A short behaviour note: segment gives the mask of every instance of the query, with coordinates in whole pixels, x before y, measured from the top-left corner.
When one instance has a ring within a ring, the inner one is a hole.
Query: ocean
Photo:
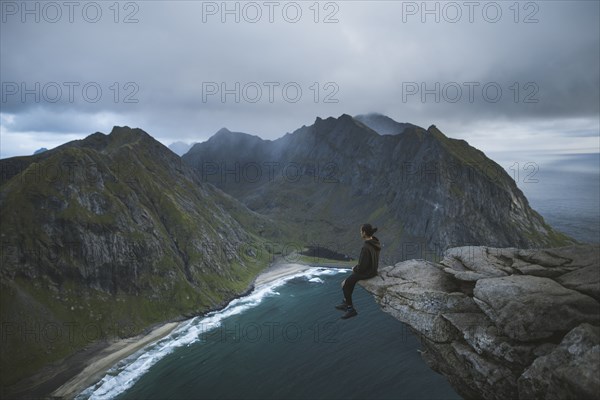
[[[591,154],[574,154],[556,155],[550,158],[540,158],[530,157],[533,161],[517,163],[507,162],[503,164],[508,173],[512,176],[529,201],[531,207],[543,216],[545,220],[549,225],[582,243],[600,243],[600,153]]]
[[[165,338],[120,362],[97,384],[80,394],[77,399],[204,399],[330,399],[334,398],[357,399],[460,399],[444,377],[430,370],[419,354],[420,345],[417,339],[402,322],[383,312],[372,296],[357,284],[353,300],[360,315],[348,320],[340,320],[342,313],[333,307],[342,300],[340,282],[348,274],[347,270],[315,267],[258,287],[248,295],[233,301],[224,309],[187,321]]]

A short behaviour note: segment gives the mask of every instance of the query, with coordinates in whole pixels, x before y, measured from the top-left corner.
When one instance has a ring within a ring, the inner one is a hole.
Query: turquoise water
[[[275,282],[233,302],[222,311],[189,321],[171,335],[119,364],[97,385],[82,393],[78,398],[159,399],[171,398],[270,399],[342,398],[355,399],[460,399],[444,378],[428,368],[418,353],[420,345],[404,324],[382,311],[369,293],[357,285],[354,297],[359,316],[348,320],[340,320],[341,312],[332,307],[341,300],[340,281],[347,275],[345,271],[314,268],[291,279]]]

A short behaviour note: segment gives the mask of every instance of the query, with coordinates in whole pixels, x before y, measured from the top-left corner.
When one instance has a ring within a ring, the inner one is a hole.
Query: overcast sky
[[[99,131],[108,133],[115,124],[141,128],[167,145],[175,141],[202,142],[222,127],[274,139],[322,117],[380,112],[402,122],[410,122],[426,128],[433,123],[450,137],[461,138],[488,154],[599,153],[600,65],[599,1],[484,2],[427,2],[424,10],[422,2],[379,1],[295,2],[227,2],[225,10],[222,2],[168,1],[103,2],[2,2],[0,62],[2,87],[1,110],[1,158],[29,154],[41,147],[49,148]]]

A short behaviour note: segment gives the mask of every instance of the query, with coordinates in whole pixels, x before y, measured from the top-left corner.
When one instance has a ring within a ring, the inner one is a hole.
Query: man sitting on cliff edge
[[[378,269],[378,264],[381,245],[378,238],[372,235],[378,230],[369,224],[363,224],[360,229],[360,234],[364,242],[359,258],[358,264],[352,268],[353,273],[342,282],[342,287],[344,298],[343,302],[334,308],[347,312],[340,318],[347,319],[355,316],[358,314],[353,306],[352,299],[352,294],[356,283],[360,280],[369,279],[377,275]]]

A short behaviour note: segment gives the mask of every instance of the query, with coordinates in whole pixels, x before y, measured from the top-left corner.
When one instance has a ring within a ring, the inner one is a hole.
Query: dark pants
[[[345,301],[347,305],[352,306],[352,294],[356,283],[360,280],[370,279],[372,276],[368,276],[360,275],[353,272],[349,277],[344,280],[342,287]]]

